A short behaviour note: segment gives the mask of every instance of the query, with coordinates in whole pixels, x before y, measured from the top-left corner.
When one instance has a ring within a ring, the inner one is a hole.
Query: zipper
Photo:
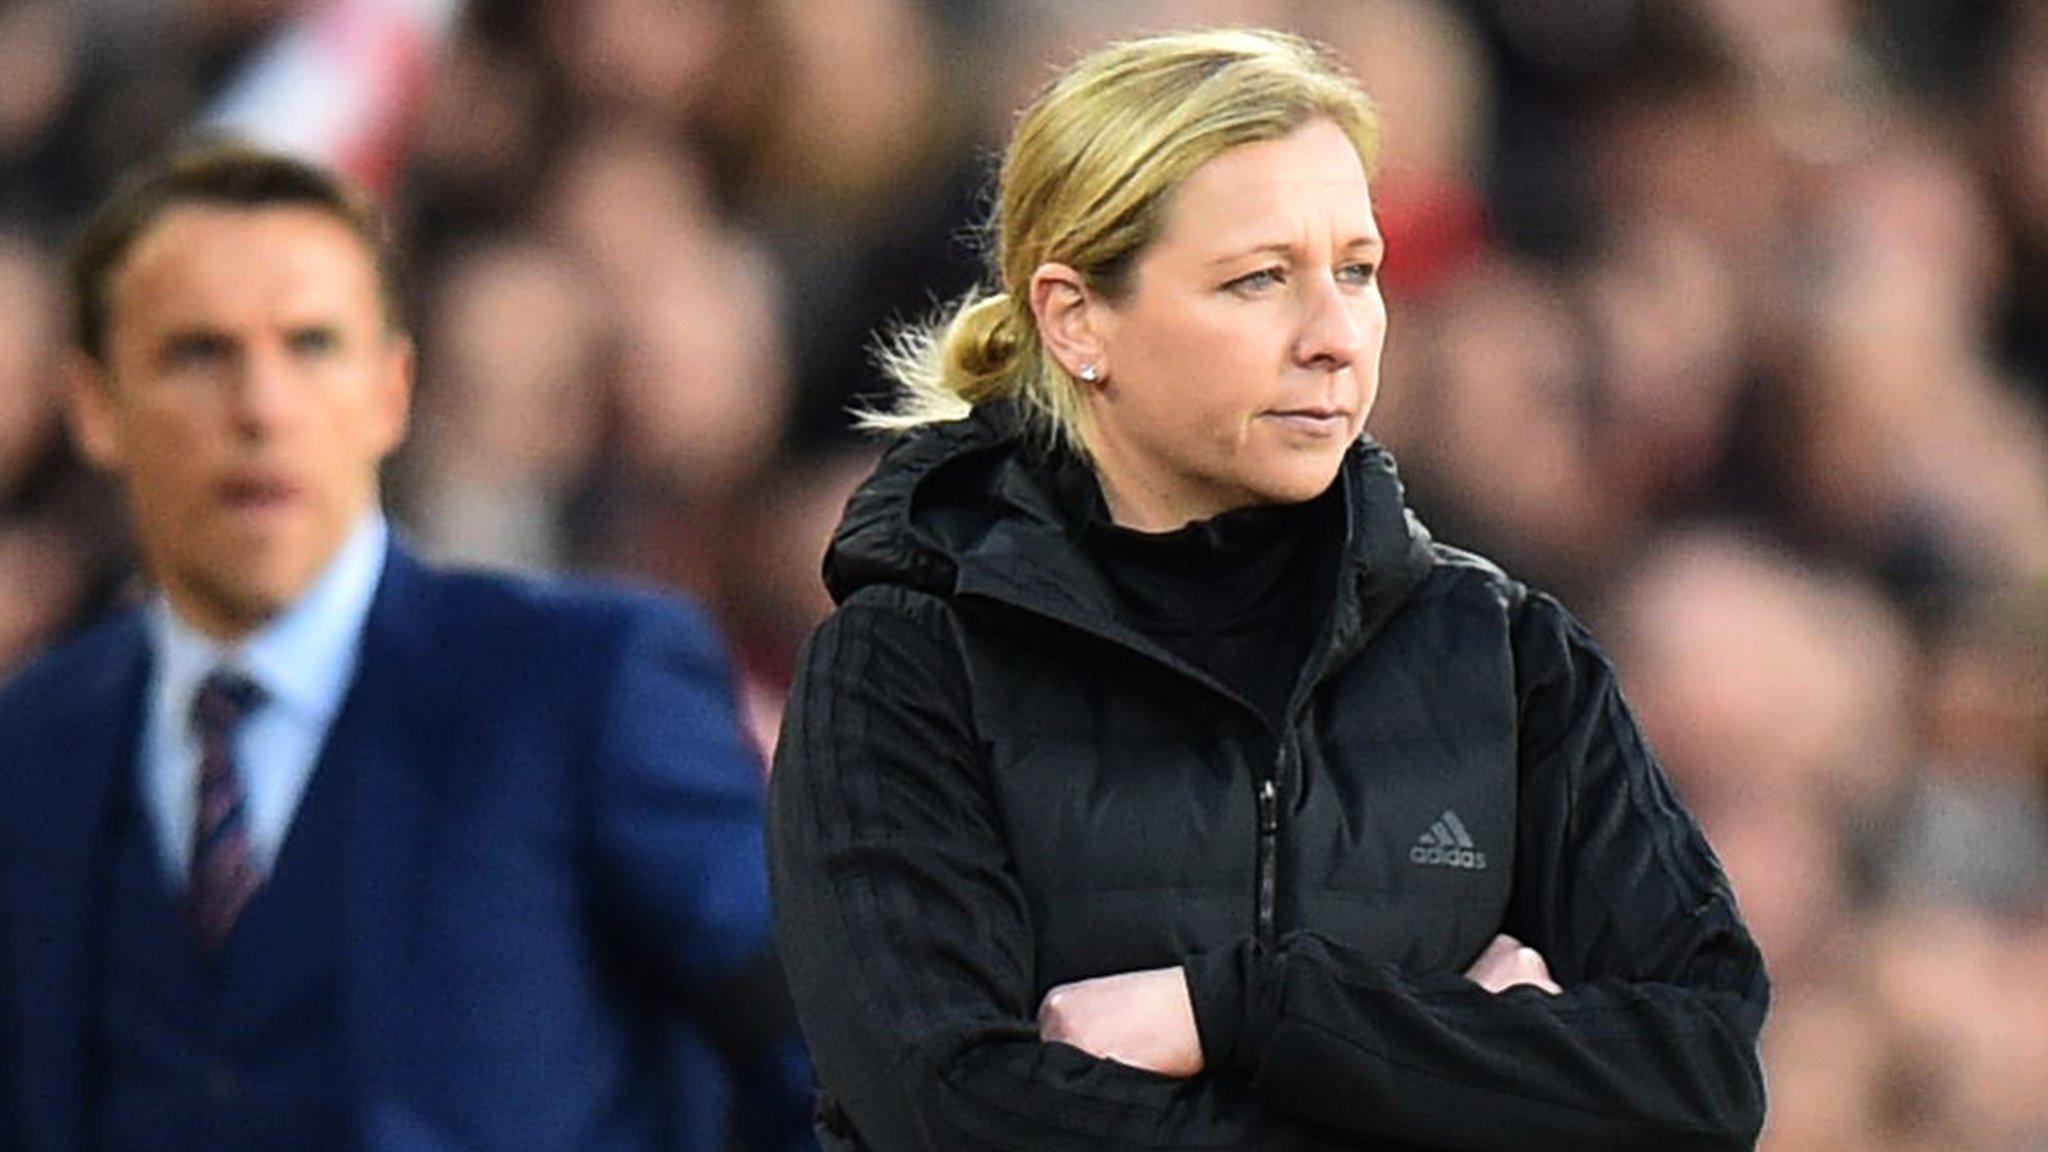
[[[1277,866],[1279,830],[1278,778],[1284,770],[1287,752],[1284,736],[1271,772],[1261,775],[1257,781],[1258,828],[1256,874],[1256,933],[1260,944],[1272,945],[1276,938]]]
[[[1254,777],[1257,814],[1257,842],[1255,868],[1255,928],[1258,941],[1269,946],[1277,940],[1277,869],[1280,828],[1279,781],[1286,775],[1292,722],[1283,722],[1278,732],[1278,742],[1271,766]],[[992,589],[969,587],[964,581],[954,594],[977,597],[1059,624],[1147,659],[1207,689],[1238,707],[1270,732],[1274,727],[1253,705],[1209,675],[1189,665],[1134,632],[1122,636],[1107,631],[1099,624]],[[1299,713],[1316,680],[1308,667],[1303,668],[1285,713],[1290,720]],[[1318,658],[1311,654],[1310,668]]]

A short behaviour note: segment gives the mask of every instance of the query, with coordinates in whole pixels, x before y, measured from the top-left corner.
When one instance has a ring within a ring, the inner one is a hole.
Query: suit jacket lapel
[[[432,574],[394,543],[365,627],[358,672],[324,750],[321,771],[340,770],[350,781],[347,915],[351,953],[345,958],[350,1036],[360,1115],[374,1111],[386,1087],[377,1077],[387,1070],[385,1033],[404,1006],[398,980],[423,915],[426,856],[438,807],[431,769],[442,760],[431,671],[436,665],[433,648]]]
[[[7,943],[23,1044],[16,1072],[32,1149],[67,1149],[84,1147],[86,1064],[100,949],[93,946],[103,906],[108,827],[115,788],[132,784],[151,660],[140,612],[113,624],[103,657],[89,664],[70,706],[49,726],[35,772],[22,774],[26,793],[13,805],[14,841],[23,847],[19,865],[4,880],[10,887]]]

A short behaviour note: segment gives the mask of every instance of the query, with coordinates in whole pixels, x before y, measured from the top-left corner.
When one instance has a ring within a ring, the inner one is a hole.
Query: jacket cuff
[[[1268,1041],[1279,1020],[1281,1001],[1281,957],[1248,940],[1228,950],[1190,955],[1183,964],[1206,1070],[1249,1078],[1262,1061]]]

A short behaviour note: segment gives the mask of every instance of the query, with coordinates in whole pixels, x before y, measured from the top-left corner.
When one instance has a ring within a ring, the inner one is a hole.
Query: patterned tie
[[[240,914],[264,879],[252,856],[244,790],[233,747],[234,733],[251,711],[262,703],[262,688],[240,673],[217,668],[204,681],[192,702],[191,724],[202,751],[186,910],[205,954],[215,954],[232,930]]]

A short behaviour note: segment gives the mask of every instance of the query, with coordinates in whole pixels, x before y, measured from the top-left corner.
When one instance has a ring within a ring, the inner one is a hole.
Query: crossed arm
[[[1090,1055],[1176,1078],[1193,1076],[1204,1071],[1203,1049],[1184,967],[1176,966],[1099,977],[1056,986],[1041,1001],[1037,1015],[1041,1039],[1073,1045]],[[1463,975],[1492,994],[1525,984],[1554,995],[1561,993],[1540,953],[1506,934],[1500,934]]]

